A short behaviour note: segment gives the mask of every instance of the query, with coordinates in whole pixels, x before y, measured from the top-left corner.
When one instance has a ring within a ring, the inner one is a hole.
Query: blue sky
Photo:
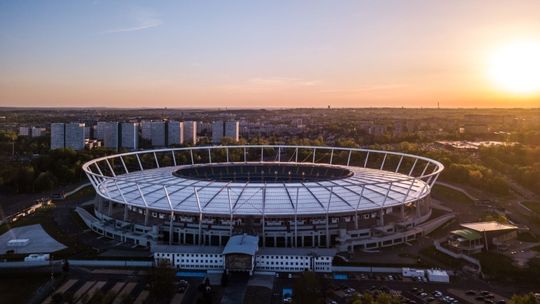
[[[190,107],[256,106],[269,107],[298,106],[402,106],[431,106],[441,100],[450,106],[465,106],[473,102],[479,106],[502,106],[509,96],[497,94],[483,74],[483,59],[491,48],[514,39],[540,36],[540,1],[312,1],[28,1],[0,1],[0,106],[145,106]],[[512,98],[512,104],[531,106],[538,101],[537,96]]]

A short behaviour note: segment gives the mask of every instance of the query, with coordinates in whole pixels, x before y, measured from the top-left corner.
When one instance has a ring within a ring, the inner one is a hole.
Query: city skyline
[[[540,3],[536,1],[502,2],[477,1],[431,2],[424,1],[375,3],[365,1],[317,2],[269,3],[243,1],[199,3],[180,3],[128,1],[111,1],[59,2],[4,2],[0,4],[0,106],[48,107],[173,108],[268,108],[337,107],[438,107],[538,107],[540,103],[539,71],[538,60],[531,62],[518,56],[524,49],[530,51],[540,44]],[[526,71],[508,69],[517,64],[528,66]],[[514,84],[508,77],[519,81]]]

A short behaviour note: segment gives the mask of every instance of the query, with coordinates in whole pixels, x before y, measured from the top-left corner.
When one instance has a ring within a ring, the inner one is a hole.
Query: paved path
[[[221,304],[233,304],[242,303],[245,296],[249,278],[249,275],[246,273],[233,273],[230,278],[228,285],[224,290],[223,296],[221,300]]]
[[[125,285],[125,286],[117,296],[114,301],[113,304],[120,304],[124,298],[125,297],[131,293],[136,286],[137,284],[137,282],[130,282]]]
[[[52,294],[53,296],[56,292],[57,293],[63,294],[76,283],[79,281],[76,279],[70,279],[62,285],[59,289],[55,291],[48,297],[47,297],[45,301],[43,301],[43,304],[47,304],[52,303]]]
[[[170,304],[181,304],[184,297],[184,294],[176,293],[171,300]]]
[[[149,291],[145,290],[143,290],[136,299],[135,298],[134,304],[143,304],[149,295]],[[180,302],[178,303],[180,304]]]
[[[85,283],[74,293],[73,300],[76,301],[84,295],[96,282],[94,281],[89,281]]]

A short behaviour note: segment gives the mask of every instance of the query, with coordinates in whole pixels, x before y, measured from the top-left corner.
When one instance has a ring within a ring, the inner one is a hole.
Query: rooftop
[[[483,238],[482,237],[479,233],[473,230],[465,229],[459,229],[461,230],[457,230],[451,231],[451,234],[453,234],[463,238],[470,241],[475,240]]]
[[[11,229],[0,236],[0,251],[2,254],[9,250],[13,250],[18,254],[41,253],[52,253],[66,248],[66,246],[56,240],[45,231],[40,224],[35,224],[33,225],[17,227]],[[9,241],[16,239],[20,240],[27,239],[30,241],[24,246],[18,247],[9,246]]]
[[[245,234],[240,235],[235,235],[230,238],[227,243],[223,250],[223,254],[234,254],[234,253],[238,254],[255,255],[258,250],[258,243],[259,239],[258,236],[253,236]]]
[[[202,213],[216,215],[252,215],[287,216],[295,213],[309,215],[316,214],[355,212],[357,210],[371,210],[386,207],[397,206],[417,199],[429,193],[429,188],[425,182],[420,179],[411,180],[406,174],[359,167],[347,167],[353,174],[344,178],[324,181],[310,182],[291,181],[286,183],[238,182],[221,182],[186,178],[172,175],[183,167],[181,166],[172,166],[132,172],[118,176],[117,180],[106,180],[96,188],[102,196],[123,203],[127,202],[131,205],[144,208],[148,205],[151,209],[196,214]],[[166,185],[168,193],[163,190]]]
[[[511,230],[516,229],[519,227],[512,225],[506,224],[502,224],[495,221],[490,221],[488,222],[478,222],[461,224],[462,227],[470,229],[479,232],[487,232],[496,231]]]
[[[329,256],[333,257],[337,253],[337,249],[325,248],[282,248],[270,247],[266,247],[260,249],[257,254],[260,255],[281,255],[302,256],[306,256],[310,255],[319,256]]]
[[[150,248],[152,253],[158,252],[159,253],[200,253],[217,254],[221,254],[223,251],[223,247],[215,246],[207,246],[185,245],[155,245]]]

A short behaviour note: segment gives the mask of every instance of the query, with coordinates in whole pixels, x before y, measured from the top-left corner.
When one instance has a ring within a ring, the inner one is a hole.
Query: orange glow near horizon
[[[60,0],[51,2],[0,1],[0,107],[104,107],[213,108],[360,107],[476,107],[540,107],[540,0],[506,1],[342,0],[339,5],[328,1],[297,0],[293,2],[232,0],[228,1],[79,1]]]

